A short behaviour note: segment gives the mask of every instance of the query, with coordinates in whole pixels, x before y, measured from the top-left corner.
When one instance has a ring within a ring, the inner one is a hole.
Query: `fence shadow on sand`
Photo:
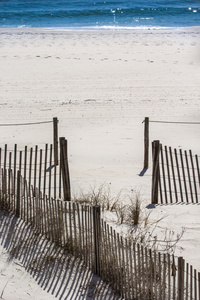
[[[46,292],[53,294],[56,298],[69,300],[72,299],[98,299],[117,300],[122,298],[115,294],[108,284],[92,273],[89,269],[85,267],[83,262],[73,256],[68,254],[62,249],[46,239],[32,229],[31,225],[27,224],[13,215],[6,212],[0,211],[0,243],[9,252],[9,260],[18,259],[20,263],[25,269]]]

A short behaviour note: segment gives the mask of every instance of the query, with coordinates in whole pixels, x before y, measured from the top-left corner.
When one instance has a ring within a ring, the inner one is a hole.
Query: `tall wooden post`
[[[63,181],[64,199],[66,201],[70,201],[71,199],[70,179],[69,174],[68,157],[67,146],[67,142],[64,137],[61,137],[60,140],[60,162],[62,177]]]
[[[180,300],[184,300],[184,261],[183,257],[178,257],[178,298],[176,299]]]
[[[66,173],[67,189],[67,201],[71,201],[71,193],[70,178],[69,170],[68,155],[68,143],[66,139],[65,138],[64,151],[64,157],[65,167]]]
[[[152,188],[151,203],[153,204],[157,204],[158,202],[158,194],[159,176],[159,159],[160,145],[160,141],[158,140],[152,142],[152,146],[153,164],[152,181]]]
[[[54,117],[53,120],[53,136],[54,152],[54,165],[57,166],[58,164],[58,122],[57,117]]]
[[[3,191],[6,196],[7,192],[7,144],[5,144],[4,157],[4,176],[3,187]]]
[[[93,223],[94,241],[94,273],[98,275],[100,275],[101,270],[100,257],[100,246],[101,228],[101,214],[100,207],[99,205],[95,205],[94,207],[93,205]]]
[[[20,213],[20,179],[21,175],[20,171],[17,171],[17,191],[16,206],[16,217],[19,217]]]
[[[147,169],[149,165],[149,118],[147,117],[145,117],[144,124],[144,169]]]

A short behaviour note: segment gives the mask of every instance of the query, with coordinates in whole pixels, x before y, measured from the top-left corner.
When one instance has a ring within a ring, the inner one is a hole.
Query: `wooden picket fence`
[[[183,258],[154,251],[140,244],[136,244],[131,238],[124,238],[118,233],[101,218],[101,213],[100,206],[92,206],[80,204],[75,202],[45,197],[29,194],[28,187],[24,184],[24,180],[18,171],[16,208],[14,213],[25,221],[31,223],[37,233],[40,233],[66,251],[83,260],[86,266],[91,269],[94,273],[100,276],[112,286],[114,290],[125,299],[132,300],[160,299],[175,300],[200,300],[200,273],[191,266],[185,263]],[[1,190],[1,200],[0,204],[7,208],[8,198],[4,197]],[[25,194],[21,195],[20,192],[25,185]]]
[[[33,150],[21,152],[14,151],[14,161],[11,154],[4,148],[4,153],[1,157],[0,190],[0,206],[14,213],[25,221],[31,223],[37,233],[40,233],[53,242],[75,256],[83,260],[86,266],[109,283],[124,299],[131,300],[194,300],[200,300],[200,273],[191,266],[186,263],[181,257],[178,258],[173,255],[157,252],[147,248],[140,244],[136,244],[133,239],[123,237],[118,233],[101,218],[101,210],[100,206],[93,206],[85,205],[71,201],[62,201],[65,200],[70,200],[69,193],[69,182],[66,143],[66,139],[60,139],[60,166],[58,167],[59,172],[51,172],[47,178],[46,172],[52,170],[51,149],[51,145],[49,153],[45,147],[45,155],[40,156],[46,159],[39,159],[39,167],[36,158],[37,150],[33,156]],[[35,159],[31,158],[31,154]]]
[[[152,143],[153,163],[152,186],[152,203],[160,203],[162,204],[182,202],[189,203],[200,203],[200,179],[199,158],[197,155],[193,155],[191,149],[189,152],[175,149],[165,146],[163,147],[159,141],[155,141]]]
[[[23,178],[20,193],[25,198],[25,193],[27,193],[28,197],[33,196],[42,199],[49,198],[70,200],[71,194],[70,189],[69,168],[68,163],[67,142],[65,138],[60,138],[60,146],[56,155],[52,144],[50,145],[46,144],[44,149],[38,149],[38,146],[28,148],[26,145],[23,150],[18,150],[16,143],[13,150],[8,150],[7,145],[2,149],[0,147],[0,188],[8,199],[7,204],[11,210],[15,210],[16,206],[17,188],[17,177],[18,171]],[[59,160],[57,159],[57,155],[59,156]]]

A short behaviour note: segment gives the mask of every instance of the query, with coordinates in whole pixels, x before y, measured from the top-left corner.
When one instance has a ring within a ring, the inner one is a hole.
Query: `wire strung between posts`
[[[31,125],[36,125],[40,124],[53,123],[53,121],[44,121],[42,122],[37,122],[29,123],[25,123],[11,124],[0,124],[0,126],[16,126]]]
[[[165,123],[180,124],[189,124],[193,125],[197,124],[200,125],[200,122],[183,122],[169,121],[150,121],[149,119],[149,122],[154,123]]]

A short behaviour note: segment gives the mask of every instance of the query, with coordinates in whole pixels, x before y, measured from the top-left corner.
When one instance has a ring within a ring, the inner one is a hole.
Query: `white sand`
[[[84,299],[89,300],[93,299],[118,300],[120,299],[103,280],[84,267],[84,263],[77,259],[69,255],[63,254],[62,250],[57,248],[41,236],[34,234],[30,226],[13,216],[6,214],[0,213],[0,299],[9,300],[24,300],[29,299],[34,300],[69,299],[73,300]]]
[[[77,193],[79,188],[87,190],[104,182],[109,184],[114,194],[123,189],[128,192],[134,189],[140,192],[145,205],[150,203],[151,187],[151,156],[149,169],[143,177],[138,176],[143,167],[143,118],[148,117],[153,120],[200,122],[200,28],[183,29],[168,31],[110,31],[94,32],[48,31],[31,29],[17,30],[0,29],[1,96],[0,101],[1,124],[44,121],[59,117],[59,135],[67,138],[69,142],[70,173],[73,193]],[[180,232],[182,227],[186,227],[186,231],[175,255],[181,255],[200,272],[199,252],[200,248],[200,205],[176,205],[158,207],[152,211],[152,218],[167,215],[162,224],[171,228],[176,232]],[[150,122],[150,140],[159,139],[163,144],[192,151],[196,154],[200,153],[199,139],[200,133],[200,125],[157,124]],[[1,127],[1,145],[7,144],[12,149],[15,142],[22,147],[26,144],[30,146],[37,144],[41,146],[52,141],[52,124],[45,125]]]

